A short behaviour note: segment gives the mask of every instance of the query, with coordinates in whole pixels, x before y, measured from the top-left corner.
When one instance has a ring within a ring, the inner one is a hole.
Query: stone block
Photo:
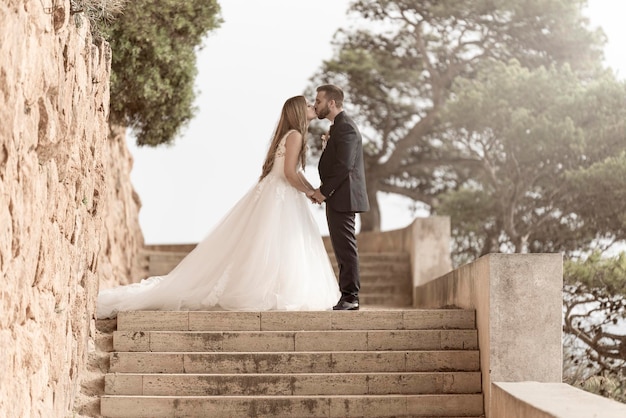
[[[220,332],[156,332],[150,332],[150,351],[164,352],[181,351],[189,351],[193,352],[206,351],[221,351],[223,347],[224,334]]]
[[[476,325],[475,318],[475,310],[451,309],[441,309],[425,310],[407,310],[403,311],[404,329],[474,329]]]
[[[139,373],[139,372],[148,373],[183,373],[185,369],[183,360],[184,356],[182,353],[166,353],[144,352],[116,352],[110,354],[110,372]]]
[[[441,348],[441,332],[437,330],[406,330],[386,331],[383,330],[379,331],[367,331],[367,350],[437,350]]]
[[[406,413],[409,416],[417,416],[415,417],[426,416],[432,417],[439,416],[458,416],[460,417],[483,416],[483,400],[481,394],[458,394],[454,395],[425,395],[407,396]]]
[[[401,310],[376,310],[374,311],[362,310],[355,312],[345,311],[337,312],[333,312],[332,321],[332,330],[363,330],[386,329],[403,329],[403,315]]]
[[[261,331],[297,331],[305,329],[310,330],[327,330],[331,329],[331,317],[334,312],[328,311],[309,311],[293,312],[270,311],[261,313]]]
[[[260,331],[260,312],[235,312],[213,311],[189,311],[189,330],[194,331]]]
[[[399,396],[378,396],[367,395],[363,396],[358,396],[330,398],[330,417],[335,418],[370,417],[383,417],[406,416],[407,407],[407,401],[405,397]]]
[[[116,351],[150,351],[150,338],[149,333],[142,331],[115,331],[113,334],[113,346]]]
[[[131,331],[147,331],[156,330],[179,331],[185,331],[189,329],[189,312],[185,311],[133,311],[129,312],[119,312],[117,319],[117,330],[122,331],[126,330]]]
[[[462,371],[480,371],[479,350],[443,350],[441,351],[412,351],[406,352],[406,371],[451,371],[455,370]]]
[[[269,351],[294,351],[294,332],[225,332],[224,337],[222,351],[268,352]]]
[[[356,352],[332,352],[332,370],[337,373],[346,373],[358,370],[364,372],[397,372],[406,371],[406,367],[405,352],[400,352],[386,351],[384,352],[362,351]]]
[[[330,331],[308,331],[304,332],[297,332],[295,335],[295,351],[354,351],[367,349],[367,333],[364,331],[346,331],[342,332]]]
[[[127,395],[143,395],[143,376],[139,374],[107,374],[105,377],[105,391],[107,394],[114,395],[122,394]]]
[[[621,418],[626,417],[626,404],[621,403],[598,395],[593,394],[564,383],[528,381],[524,382],[493,382],[491,391],[492,395],[490,409],[492,416],[496,417],[519,418],[531,417],[536,418],[588,418],[592,417],[611,418]]]

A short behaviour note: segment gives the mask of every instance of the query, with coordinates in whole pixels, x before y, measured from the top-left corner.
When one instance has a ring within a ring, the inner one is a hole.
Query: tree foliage
[[[513,61],[507,64],[498,62],[483,66],[474,79],[458,79],[452,89],[452,94],[441,114],[443,121],[432,135],[441,140],[442,162],[438,169],[444,173],[450,187],[440,197],[434,212],[451,216],[457,263],[467,261],[491,252],[563,252],[569,257],[583,254],[577,259],[569,259],[565,266],[564,307],[565,348],[570,351],[564,368],[569,382],[600,394],[624,401],[626,388],[623,383],[626,369],[626,255],[611,259],[600,257],[604,248],[626,239],[626,106],[626,85],[616,80],[610,72],[598,73],[596,78],[585,81],[567,67],[528,69]]]
[[[376,230],[381,225],[376,192],[398,193],[428,205],[432,213],[450,215],[453,228],[455,265],[491,252],[563,252],[568,256],[603,248],[626,238],[626,191],[625,85],[601,66],[604,36],[601,30],[592,30],[582,12],[587,0],[544,0],[521,2],[513,0],[459,0],[441,1],[415,0],[352,1],[350,11],[361,23],[335,34],[335,55],[323,64],[311,83],[337,83],[347,92],[347,110],[359,121],[365,141],[367,182],[371,211],[361,215],[361,231]],[[568,321],[565,330],[575,363],[586,366],[582,381],[588,390],[606,391],[608,386],[616,399],[623,399],[624,364],[618,362],[626,337],[612,326],[614,320],[624,321],[623,292],[605,285],[608,270],[617,279],[619,272],[601,263],[593,267],[571,261],[566,270],[572,284],[565,288]]]
[[[111,22],[101,21],[100,30],[109,42],[112,50],[111,79],[111,123],[131,127],[136,135],[138,145],[155,145],[171,143],[180,131],[193,117],[194,83],[197,74],[196,53],[205,35],[218,27],[221,23],[219,3],[215,0],[202,1],[194,0],[184,2],[169,0],[139,0],[126,3],[123,14]]]
[[[626,204],[623,173],[626,169],[624,132],[626,85],[615,80],[610,72],[599,73],[594,80],[584,81],[566,66],[529,70],[514,62],[507,63],[495,62],[483,67],[474,79],[459,79],[452,89],[453,94],[442,113],[442,122],[433,136],[440,140],[441,163],[438,169],[445,173],[447,191],[439,195],[434,212],[451,216],[458,262],[468,261],[491,252],[569,252],[586,249],[600,240],[608,243],[626,239]]]
[[[513,57],[525,67],[534,68],[568,62],[574,72],[590,75],[600,63],[602,34],[588,30],[588,23],[581,13],[585,0],[546,0],[520,3],[514,0],[455,0],[442,2],[418,0],[362,0],[351,3],[350,12],[359,17],[362,25],[336,33],[334,41],[336,52],[333,58],[323,63],[321,70],[312,80],[315,84],[332,82],[342,86],[348,95],[349,110],[359,119],[366,139],[366,169],[371,211],[361,215],[362,230],[378,230],[381,224],[376,195],[378,191],[402,194],[430,205],[436,203],[439,194],[446,190],[447,178],[436,169],[442,156],[438,138],[431,136],[441,121],[440,113],[450,96],[453,84],[459,77],[472,79],[484,60],[507,61]]]
[[[568,355],[564,359],[564,377],[567,382],[602,395],[614,398],[619,401],[626,402],[626,253],[610,258],[603,257],[600,252],[595,252],[583,260],[568,260],[564,266],[564,332],[572,337]]]

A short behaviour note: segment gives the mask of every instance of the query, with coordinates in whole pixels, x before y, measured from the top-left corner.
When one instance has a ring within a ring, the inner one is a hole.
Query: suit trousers
[[[360,287],[359,262],[355,229],[355,212],[340,212],[334,210],[326,203],[326,215],[331,243],[335,254],[339,269],[339,287],[342,294],[342,299],[351,302],[358,299],[358,294]]]

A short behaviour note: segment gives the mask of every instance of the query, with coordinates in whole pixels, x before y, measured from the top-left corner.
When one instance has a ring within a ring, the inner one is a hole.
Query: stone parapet
[[[621,418],[626,417],[626,405],[613,400],[592,394],[564,383],[516,382],[493,382],[491,390],[491,416],[500,418],[589,418],[593,417],[610,418]]]
[[[562,383],[562,256],[558,254],[490,254],[415,289],[414,305],[421,308],[454,307],[476,310],[486,414],[490,416],[491,382],[509,382],[530,381]]]

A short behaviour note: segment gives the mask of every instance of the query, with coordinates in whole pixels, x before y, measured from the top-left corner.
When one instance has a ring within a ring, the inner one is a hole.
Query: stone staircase
[[[113,332],[113,351],[110,355],[110,371],[105,377],[105,395],[100,399],[101,415],[107,417],[475,417],[483,416],[483,402],[474,311],[456,309],[440,310],[392,309],[380,308],[349,312],[220,312],[125,312],[117,317],[117,330]]]
[[[342,417],[484,417],[475,312],[461,309],[431,310],[412,309],[412,291],[409,257],[407,253],[361,253],[361,310],[349,312],[232,312],[216,311],[194,312],[123,312],[114,320],[99,321],[99,329],[106,329],[99,345],[109,352],[109,370],[104,379],[104,393],[100,400],[101,417]],[[150,276],[167,274],[192,249],[193,245],[148,246],[145,253],[146,272]],[[329,251],[332,264],[338,273],[334,255]]]
[[[368,253],[360,253],[361,286],[360,301],[363,306],[408,307],[412,305],[412,285],[409,258],[409,254],[404,252]],[[193,247],[192,245],[169,245],[165,246],[150,246],[144,253],[148,276],[166,275],[175,267]],[[329,256],[336,275],[338,275],[338,269],[336,260],[331,249]]]

